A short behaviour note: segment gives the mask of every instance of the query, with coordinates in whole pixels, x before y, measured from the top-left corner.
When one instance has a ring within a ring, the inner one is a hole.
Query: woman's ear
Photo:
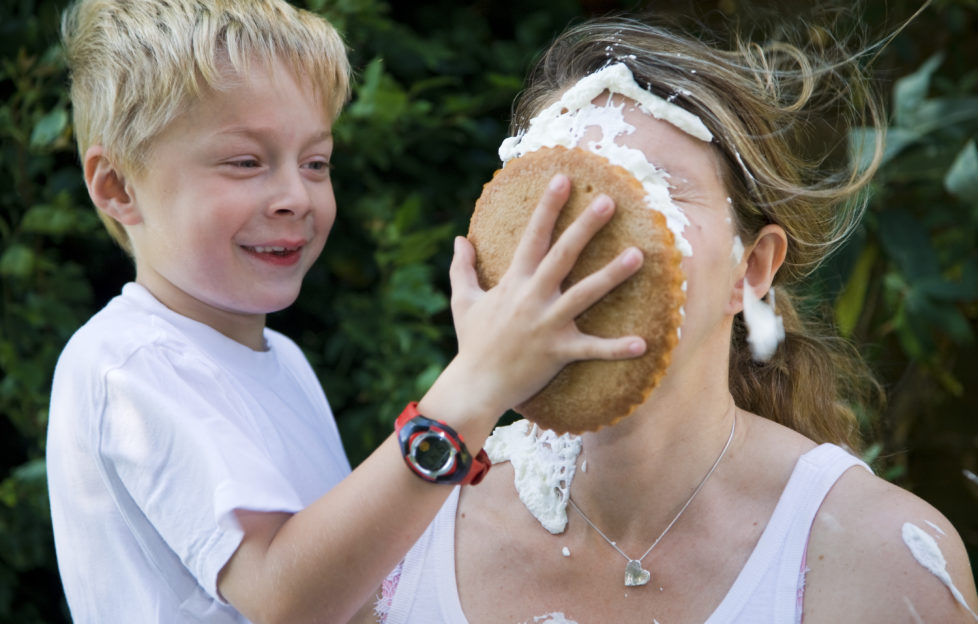
[[[142,221],[138,208],[124,174],[108,156],[103,146],[95,144],[86,150],[83,163],[84,176],[90,197],[97,208],[124,226],[136,225]]]
[[[744,271],[736,283],[728,303],[728,312],[735,314],[743,310],[744,289],[748,284],[754,291],[758,299],[763,298],[770,289],[776,274],[783,263],[787,252],[787,237],[782,227],[775,224],[768,224],[760,230],[755,241],[745,254],[744,259],[740,266],[740,270]]]

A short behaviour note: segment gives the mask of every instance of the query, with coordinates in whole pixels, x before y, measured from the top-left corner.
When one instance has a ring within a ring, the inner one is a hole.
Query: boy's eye
[[[241,168],[255,168],[261,165],[259,163],[256,159],[241,159],[239,160],[235,160],[230,163],[233,166]]]
[[[307,163],[307,167],[316,171],[329,171],[333,169],[333,165],[328,161],[321,160],[311,161],[312,162]]]

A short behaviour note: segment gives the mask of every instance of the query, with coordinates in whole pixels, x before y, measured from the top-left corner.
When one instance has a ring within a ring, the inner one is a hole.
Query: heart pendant
[[[651,575],[649,571],[642,568],[641,563],[637,560],[629,560],[625,569],[624,582],[625,586],[641,586],[646,584],[650,581]]]

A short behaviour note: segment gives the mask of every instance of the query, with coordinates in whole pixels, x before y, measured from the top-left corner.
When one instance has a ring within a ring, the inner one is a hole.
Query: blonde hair
[[[730,389],[738,405],[794,428],[819,442],[828,441],[859,447],[860,435],[854,405],[880,396],[879,388],[857,353],[837,337],[819,335],[796,314],[789,289],[811,273],[856,228],[867,203],[864,191],[882,156],[882,139],[877,140],[868,166],[858,167],[859,157],[830,169],[827,165],[833,146],[813,151],[811,133],[818,114],[831,110],[840,126],[871,125],[882,133],[886,126],[882,111],[855,57],[838,44],[812,51],[784,42],[761,44],[738,39],[729,51],[696,38],[627,18],[605,18],[576,25],[558,37],[533,69],[514,110],[513,133],[526,129],[531,118],[573,83],[611,62],[625,62],[640,85],[699,116],[713,134],[738,233],[745,242],[753,241],[763,225],[780,224],[788,238],[787,258],[777,276],[777,312],[785,318],[786,340],[769,363],[756,363],[749,355],[742,315],[736,317],[730,351]]]
[[[329,23],[308,11],[296,9],[283,0],[79,0],[65,12],[62,22],[62,37],[70,71],[74,130],[81,157],[93,145],[103,145],[111,159],[129,175],[143,171],[152,142],[170,123],[210,91],[231,87],[236,76],[246,75],[254,63],[267,70],[276,60],[284,63],[302,85],[309,83],[315,96],[319,98],[329,119],[334,121],[349,95],[349,65],[343,40]],[[126,251],[131,252],[128,236],[119,223],[98,212],[110,234]]]

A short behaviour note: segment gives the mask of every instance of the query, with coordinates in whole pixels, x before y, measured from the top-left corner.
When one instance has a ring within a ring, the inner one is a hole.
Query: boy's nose
[[[299,171],[283,171],[274,180],[274,195],[268,205],[267,210],[269,216],[287,216],[303,217],[311,208],[311,200],[310,193]]]

